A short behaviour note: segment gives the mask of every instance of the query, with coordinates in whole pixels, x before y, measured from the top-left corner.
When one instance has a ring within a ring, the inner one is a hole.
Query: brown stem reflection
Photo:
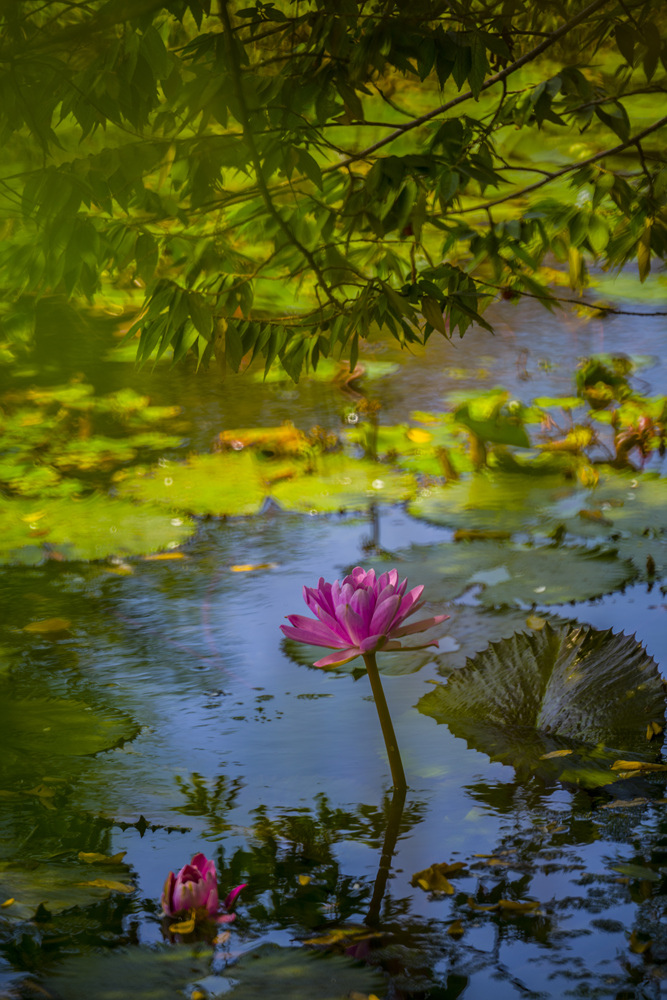
[[[388,821],[384,838],[379,866],[367,915],[364,922],[369,925],[377,925],[380,921],[380,909],[390,871],[402,817],[406,796],[406,786],[396,786],[394,790],[389,809]]]

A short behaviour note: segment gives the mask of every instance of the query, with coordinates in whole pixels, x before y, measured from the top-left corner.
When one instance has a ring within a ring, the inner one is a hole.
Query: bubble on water
[[[170,477],[165,477],[164,481],[164,485],[167,486],[171,486],[173,483],[173,479]]]
[[[345,416],[345,422],[349,424],[356,424],[360,418],[356,412],[352,412]]]
[[[380,490],[384,488],[385,484],[383,480],[379,479],[375,479],[372,483],[372,488],[376,490]]]
[[[183,522],[181,518],[172,518],[170,522],[171,526],[177,527],[182,526]]]

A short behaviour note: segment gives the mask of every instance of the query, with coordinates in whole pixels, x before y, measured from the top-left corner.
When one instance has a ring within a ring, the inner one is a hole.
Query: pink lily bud
[[[212,917],[217,911],[219,904],[215,862],[206,858],[204,854],[198,853],[193,857],[191,862],[183,867],[176,876],[171,871],[166,879],[161,899],[162,910],[171,917],[192,910],[204,911]]]

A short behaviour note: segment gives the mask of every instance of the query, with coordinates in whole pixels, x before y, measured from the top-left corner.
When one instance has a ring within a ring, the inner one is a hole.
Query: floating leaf
[[[80,868],[51,863],[12,861],[1,861],[0,866],[0,899],[11,892],[12,905],[7,907],[6,916],[13,920],[23,920],[32,919],[38,908],[42,907],[51,914],[57,914],[76,906],[87,906],[109,896],[112,892],[131,893],[135,887],[105,879],[103,870],[99,870],[99,876],[82,882]],[[98,874],[93,867],[90,874]]]
[[[79,859],[89,864],[97,863],[112,864],[121,864],[127,852],[125,851],[121,851],[114,855],[110,856],[96,852],[79,852],[77,856]]]
[[[312,474],[302,475],[291,480],[277,483],[271,490],[273,498],[285,509],[298,511],[323,513],[344,510],[363,510],[373,503],[394,503],[404,500],[414,493],[416,484],[410,475],[398,472],[380,463],[335,454],[319,456]]]
[[[482,585],[479,600],[489,607],[508,606],[552,605],[585,600],[611,592],[631,580],[637,573],[631,564],[617,559],[614,553],[581,547],[564,548],[552,546],[511,545],[489,540],[413,547],[391,561],[398,569],[400,575],[423,582],[430,603],[440,606],[442,602],[454,600],[475,585]],[[383,563],[371,561],[377,570]]]
[[[136,890],[133,885],[124,883],[114,880],[100,878],[86,881],[82,881],[76,884],[83,886],[92,886],[92,887],[109,889],[112,891],[124,893],[130,893]]]
[[[562,477],[553,475],[536,478],[527,474],[494,471],[479,473],[457,483],[429,487],[408,503],[408,512],[414,516],[449,528],[468,531],[499,531],[513,533],[537,529],[544,534],[557,523],[553,510],[555,504],[564,496],[583,495],[574,484],[565,484]]]
[[[611,765],[611,769],[615,771],[620,771],[629,772],[634,771],[638,772],[655,771],[667,771],[667,764],[662,764],[633,760],[616,760]]]
[[[417,706],[421,712],[448,726],[452,732],[491,757],[529,773],[535,772],[592,787],[609,783],[617,777],[610,768],[619,753],[606,747],[626,748],[640,755],[645,748],[644,733],[646,715],[663,719],[665,707],[662,683],[655,663],[632,637],[584,627],[547,627],[533,634],[518,633],[510,639],[493,644],[460,671],[422,697]],[[572,750],[572,755],[553,755],[553,750]]]
[[[38,634],[52,634],[66,632],[70,627],[71,623],[69,620],[60,618],[51,618],[49,619],[44,619],[29,623],[28,625],[24,626],[23,631]]]
[[[465,864],[461,862],[451,864],[445,863],[436,863],[412,876],[411,882],[412,886],[418,886],[428,892],[440,892],[450,895],[454,893],[454,887],[446,876],[458,874],[466,868]]]
[[[138,468],[116,480],[119,495],[167,507],[173,510],[218,516],[229,515],[250,515],[258,512],[268,492],[263,476],[263,464],[249,451],[192,456],[186,463],[166,462],[151,468]]]
[[[0,538],[0,562],[33,564],[47,559],[72,560],[91,560],[104,559],[114,555],[141,555],[178,546],[194,533],[196,526],[186,518],[176,525],[165,512],[149,507],[140,507],[128,501],[111,499],[104,496],[93,496],[80,500],[50,500],[43,503],[43,517],[38,523],[48,533],[44,539],[45,544],[37,544],[23,518],[31,506],[28,501],[0,500],[0,517],[4,526]]]
[[[132,1000],[187,996],[199,992],[207,997],[229,996],[237,1000],[256,1000],[261,997],[271,1000],[345,1000],[354,990],[384,995],[384,980],[378,972],[344,956],[266,944],[242,955],[240,960],[218,974],[210,972],[210,949],[197,952],[187,947],[117,948],[110,955],[97,952],[69,958],[60,963],[56,972],[40,977],[40,988],[72,1000],[127,1000],[129,988]]]
[[[90,755],[117,745],[119,741],[131,739],[138,731],[138,726],[128,718],[75,700],[40,698],[19,700],[7,692],[0,691],[0,730],[3,734],[3,756],[0,765],[0,773],[20,765],[24,773],[34,759],[36,767],[43,767],[45,762],[64,757]],[[44,792],[39,786],[31,793],[43,796]],[[47,795],[54,794],[48,788]]]

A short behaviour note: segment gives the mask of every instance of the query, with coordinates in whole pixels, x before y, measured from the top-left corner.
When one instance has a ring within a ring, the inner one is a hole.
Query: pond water
[[[449,612],[440,649],[386,658],[383,681],[410,786],[405,802],[393,796],[382,736],[367,679],[347,669],[324,672],[284,644],[278,627],[289,613],[303,613],[302,586],[342,577],[353,565],[380,561],[418,584],[435,554],[444,575],[462,547],[450,528],[413,516],[400,503],[331,515],[289,512],[270,502],[253,517],[202,518],[181,559],[75,561],[59,558],[4,568],[0,582],[3,613],[0,628],[1,720],[7,736],[0,761],[0,996],[64,998],[268,996],[333,1000],[343,996],[400,998],[657,997],[667,992],[667,801],[659,773],[590,789],[525,766],[499,762],[414,707],[422,697],[491,642],[524,630],[530,615],[634,635],[664,675],[667,668],[667,600],[659,578],[633,577],[590,600],[540,605],[539,586],[549,586],[549,561],[533,550],[532,601],[484,602],[484,591],[500,578],[487,564],[454,595],[427,589],[427,612]],[[401,359],[398,371],[371,384],[383,425],[407,421],[414,410],[443,412],[452,394],[501,385],[522,400],[570,393],[577,357],[630,351],[647,359],[635,378],[644,394],[659,394],[665,386],[664,318],[616,316],[584,322],[570,313],[553,314],[525,305],[496,309],[496,337],[478,331]],[[267,384],[164,366],[138,372],[126,361],[96,361],[108,330],[91,325],[88,359],[78,330],[55,341],[56,318],[45,329],[39,368],[18,370],[10,388],[61,384],[78,371],[102,394],[130,386],[159,405],[182,406],[183,444],[170,456],[209,451],[216,435],[227,429],[293,423],[341,432],[357,400],[334,383]],[[235,923],[186,936],[170,931],[158,904],[165,877],[200,851],[216,861],[223,892],[244,881]],[[453,892],[427,891],[412,876],[444,862],[464,864],[450,875]],[[396,351],[379,342],[375,358],[395,362]]]

